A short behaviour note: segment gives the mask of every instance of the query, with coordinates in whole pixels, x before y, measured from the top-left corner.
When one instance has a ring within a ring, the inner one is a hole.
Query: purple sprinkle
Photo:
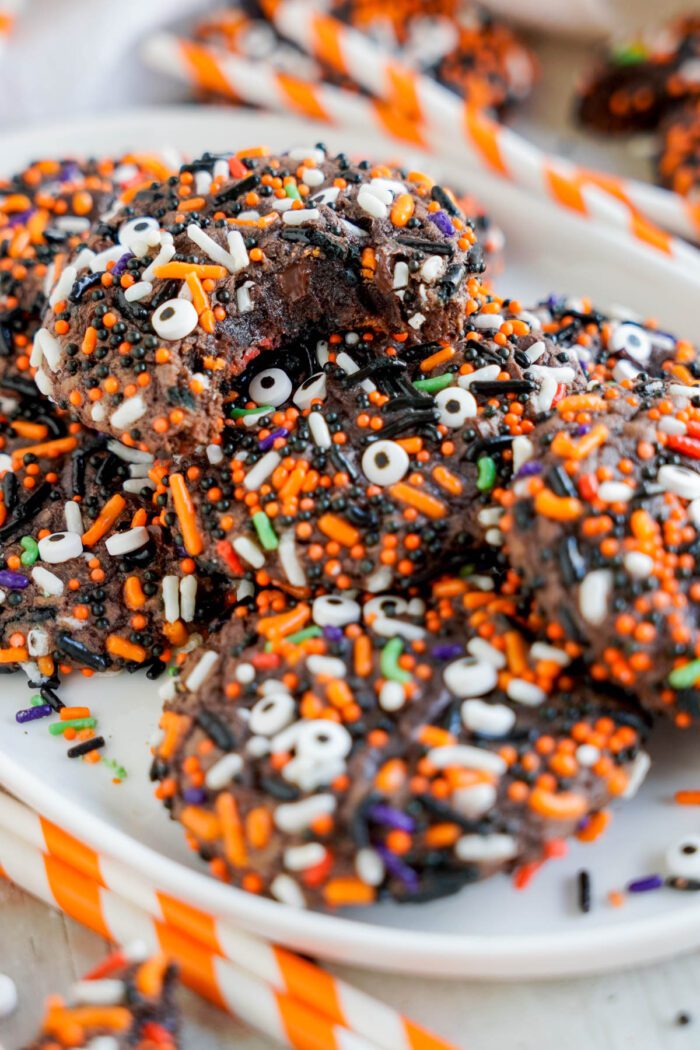
[[[535,461],[529,461],[521,466],[516,477],[525,477],[540,474],[543,468],[539,462]]]
[[[15,212],[8,216],[7,223],[8,226],[13,227],[26,223],[35,212],[35,209],[30,209],[19,212]]]
[[[335,642],[342,640],[343,636],[343,631],[338,627],[329,625],[323,628],[323,635],[327,640]]]
[[[77,164],[72,161],[70,161],[63,164],[59,176],[59,181],[69,181],[74,180],[80,176],[80,170]]]
[[[462,646],[455,644],[451,645],[443,645],[435,646],[432,650],[432,656],[438,660],[451,660],[460,656],[462,652]]]
[[[128,251],[118,259],[111,271],[112,277],[120,277],[125,272],[128,261],[134,257],[133,252]]]
[[[262,451],[266,451],[271,448],[276,440],[288,436],[289,432],[286,428],[281,428],[272,432],[265,438],[259,441],[259,447]]]
[[[18,723],[24,723],[49,716],[53,713],[53,708],[48,703],[27,709],[17,711],[15,718]]]
[[[23,574],[9,570],[0,570],[0,585],[14,590],[20,590],[26,588],[29,583],[29,578]]]
[[[577,427],[575,432],[577,436],[582,436],[588,433],[591,429],[590,424],[582,424]]]
[[[381,857],[385,864],[387,870],[391,875],[396,877],[404,883],[411,890],[416,891],[419,887],[419,878],[415,870],[403,863],[397,855],[392,852],[385,846],[379,845],[375,847],[377,852]]]
[[[442,233],[446,236],[454,236],[457,232],[455,227],[448,215],[442,210],[430,214],[430,218]]]
[[[367,814],[370,820],[376,823],[395,828],[411,833],[415,831],[415,821],[403,812],[392,807],[379,803],[372,806],[368,809]]]
[[[206,792],[197,788],[191,788],[183,790],[183,800],[189,804],[201,804],[206,800],[207,796]]]
[[[556,309],[559,305],[560,301],[560,297],[553,294],[546,299],[545,304],[550,310]]]
[[[664,880],[662,876],[658,875],[651,875],[646,877],[631,881],[627,886],[627,892],[632,893],[642,893],[660,889],[664,884]]]

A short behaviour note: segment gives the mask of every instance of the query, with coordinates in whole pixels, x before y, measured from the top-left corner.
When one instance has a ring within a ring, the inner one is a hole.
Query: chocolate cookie
[[[700,716],[700,638],[696,603],[700,598],[698,529],[700,501],[700,404],[694,387],[654,380],[611,384],[558,402],[556,416],[536,429],[531,436],[533,451],[510,487],[499,494],[507,513],[498,524],[505,535],[507,556],[533,596],[546,619],[548,635],[556,641],[566,637],[580,645],[588,659],[594,679],[624,686],[648,708],[670,713],[679,725],[686,725]]]
[[[153,768],[159,794],[216,876],[292,905],[343,906],[370,903],[385,896],[414,902],[448,894],[477,879],[544,860],[613,798],[633,792],[649,763],[639,750],[644,734],[643,720],[635,710],[569,677],[567,651],[531,638],[518,626],[516,600],[484,590],[493,584],[446,578],[435,584],[426,602],[420,596],[351,598],[335,593],[297,604],[274,592],[261,592],[256,615],[237,613],[214,643],[189,655],[177,682],[169,678],[164,695],[169,698]]]
[[[410,344],[369,331],[357,331],[259,356],[232,385],[230,420],[218,444],[210,444],[205,455],[184,456],[171,466],[158,491],[169,498],[166,523],[205,570],[303,589],[360,587],[376,592],[422,580],[450,562],[461,565],[486,543],[496,548],[500,541],[493,495],[530,447],[526,434],[559,397],[585,386],[586,378],[573,353],[528,332],[527,325],[487,310],[469,317],[470,337],[454,344]]]
[[[698,62],[700,58],[700,18],[694,14],[675,20],[658,31],[611,50],[587,78],[580,91],[579,117],[583,124],[594,130],[609,133],[655,130],[670,107],[699,94]]]
[[[661,128],[661,146],[657,162],[658,181],[663,185],[697,203],[700,189],[700,96],[669,112]]]
[[[221,429],[228,380],[263,349],[275,349],[317,325],[347,329],[372,321],[388,332],[408,332],[413,342],[458,335],[479,282],[468,279],[484,267],[474,232],[449,193],[420,173],[350,162],[343,153],[331,158],[317,145],[275,157],[258,148],[230,158],[206,157],[182,168],[178,177],[143,190],[107,221],[99,222],[86,246],[95,256],[71,260],[76,282],[62,278],[41,334],[43,359],[36,376],[39,389],[63,406],[70,404],[86,424],[121,439],[125,434],[151,450],[175,451],[211,441]]]
[[[171,646],[184,643],[195,620],[212,616],[206,602],[212,582],[196,572],[194,561],[179,555],[159,523],[151,503],[154,485],[147,476],[150,464],[148,455],[84,431],[60,418],[36,417],[22,423],[23,435],[0,452],[0,663],[8,670],[24,664],[30,677],[47,679],[76,667],[99,671],[144,665],[154,677],[162,670]]]
[[[621,306],[602,311],[588,299],[552,295],[547,299],[519,313],[518,317],[526,319],[533,331],[540,331],[559,346],[573,351],[590,379],[600,381],[633,379],[641,374],[662,378],[677,378],[680,382],[692,385],[700,379],[700,368],[696,346],[671,332],[660,330],[658,325]]]
[[[40,1034],[25,1050],[58,1050],[80,1046],[89,1046],[106,1050],[146,1050],[157,1047],[161,1050],[177,1050],[180,1023],[179,1012],[175,1000],[176,969],[162,956],[156,956],[140,961],[129,961],[135,953],[127,950],[110,957],[94,971],[73,985],[66,999],[53,995],[47,1002]]]
[[[8,179],[0,180],[0,389],[16,389],[18,385],[32,385],[31,344],[50,292],[70,254],[77,252],[95,220],[111,208],[118,196],[129,195],[156,177],[165,178],[171,170],[156,156],[129,155],[119,159],[46,159],[37,161]]]

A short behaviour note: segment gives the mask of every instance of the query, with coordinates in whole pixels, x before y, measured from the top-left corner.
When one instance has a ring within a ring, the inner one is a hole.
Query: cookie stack
[[[30,272],[50,279],[40,327],[34,306],[5,327],[7,392],[3,481],[2,658],[8,668],[22,662],[50,696],[61,672],[146,668],[152,678],[172,664],[161,693],[166,706],[152,769],[158,793],[215,876],[297,906],[338,907],[381,899],[426,900],[503,869],[523,880],[573,834],[592,839],[606,826],[608,802],[633,794],[649,766],[643,747],[652,711],[667,711],[683,726],[697,715],[696,525],[700,478],[694,466],[700,433],[694,348],[628,315],[603,315],[584,300],[549,299],[528,309],[489,290],[475,221],[427,174],[347,158],[317,144],[275,156],[260,148],[200,159],[154,180],[140,158],[130,158],[129,183],[89,226],[53,246],[54,217],[22,248],[37,264],[20,263],[10,218],[6,228],[7,310],[14,310]],[[24,230],[44,204],[28,194]]]

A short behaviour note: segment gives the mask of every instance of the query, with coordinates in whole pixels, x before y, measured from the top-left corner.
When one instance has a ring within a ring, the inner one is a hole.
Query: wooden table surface
[[[338,968],[334,971],[469,1050],[696,1050],[700,1045],[700,952],[664,964],[600,977],[544,982],[497,983],[430,981]],[[0,882],[0,971],[11,975],[19,987],[19,1007],[12,1017],[0,1021],[0,1050],[18,1050],[36,1029],[45,995],[66,990],[71,981],[96,964],[108,949],[101,939],[7,885]],[[571,132],[569,120],[572,71],[586,60],[586,48],[567,42],[535,42],[543,59],[544,77],[530,110],[517,118],[518,125],[542,143],[593,163],[600,147]],[[271,1044],[251,1033],[183,989],[182,999],[185,1015],[184,1046],[190,1050],[271,1050]],[[660,17],[662,11],[655,0],[619,0],[620,22],[632,24],[646,13]],[[617,167],[642,173],[644,161],[622,149],[613,157]],[[664,5],[664,13],[693,5],[674,0]],[[686,1025],[678,1022],[684,1013],[690,1020]]]

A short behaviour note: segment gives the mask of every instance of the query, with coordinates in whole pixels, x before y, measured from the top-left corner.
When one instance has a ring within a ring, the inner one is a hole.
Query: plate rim
[[[700,908],[630,918],[628,922],[552,934],[443,934],[354,921],[350,915],[337,915],[298,909],[233,888],[154,850],[100,816],[86,812],[70,798],[47,791],[39,776],[0,750],[0,783],[19,799],[99,852],[126,865],[161,889],[188,900],[220,918],[287,945],[335,961],[360,965],[366,968],[417,975],[494,980],[559,977],[600,973],[628,965],[632,954],[636,965],[658,961],[695,949],[700,943]],[[37,151],[44,134],[51,140],[94,135],[124,134],[124,129],[148,131],[153,121],[205,123],[211,120],[254,124],[264,137],[264,126],[283,119],[293,138],[302,127],[317,135],[329,134],[327,127],[300,118],[233,110],[227,106],[149,106],[12,131],[0,136],[0,167],[7,168],[6,151],[15,155],[23,150],[27,158]],[[411,147],[403,148],[371,129],[366,138],[366,149],[381,147],[395,155],[431,158]],[[619,250],[623,240],[615,231],[573,216],[600,246],[613,242]],[[478,167],[468,170],[473,179],[500,179],[504,190],[532,203],[527,192]],[[651,269],[669,270],[678,277],[678,266],[640,247],[639,252]],[[697,291],[700,284],[687,278],[686,283]],[[441,158],[440,167],[449,167]]]

